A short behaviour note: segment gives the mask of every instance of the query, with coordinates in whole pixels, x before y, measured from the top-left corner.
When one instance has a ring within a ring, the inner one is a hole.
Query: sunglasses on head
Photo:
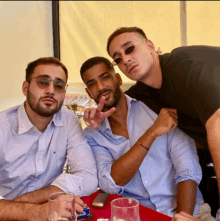
[[[57,92],[61,93],[65,91],[66,90],[68,85],[66,85],[66,81],[65,83],[62,79],[58,79],[52,80],[46,76],[39,76],[37,77],[33,77],[29,82],[33,79],[36,79],[36,83],[39,88],[41,89],[45,89],[49,87],[51,81],[53,81],[54,88]]]
[[[127,55],[131,54],[134,50],[136,45],[144,41],[145,39],[142,40],[132,45],[129,45],[126,49],[125,47],[124,54]],[[112,63],[113,66],[120,64],[121,60],[122,62],[122,57],[121,56],[117,56],[116,59],[115,57]]]

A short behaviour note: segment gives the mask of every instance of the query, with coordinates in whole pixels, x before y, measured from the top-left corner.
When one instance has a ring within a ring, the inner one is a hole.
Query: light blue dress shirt
[[[158,115],[141,102],[131,98],[125,94],[128,106],[127,127],[128,125],[129,140],[122,136],[114,135],[111,130],[108,119],[101,124],[97,130],[87,127],[85,130],[89,143],[94,153],[96,159],[98,170],[99,185],[102,190],[111,194],[120,194],[125,197],[130,197],[138,199],[140,203],[148,207],[168,215],[172,217],[176,211],[177,205],[176,197],[177,195],[177,184],[182,181],[188,180],[192,180],[199,184],[202,177],[202,173],[194,141],[177,128],[162,136],[156,138],[134,177],[124,186],[116,185],[111,176],[111,167],[114,161],[127,152],[146,131],[150,127],[153,125]],[[197,194],[196,205],[194,211],[195,216],[199,207],[203,202],[203,198],[198,188]]]
[[[10,200],[15,198],[22,194],[34,191],[52,184],[58,187],[64,191],[68,191],[81,196],[89,195],[97,190],[98,184],[96,163],[91,148],[87,143],[85,136],[80,123],[75,114],[66,108],[62,108],[58,113],[56,113],[44,132],[41,132],[30,122],[25,110],[24,105],[20,105],[0,113],[0,196],[6,199]],[[71,170],[71,174],[67,174],[63,173],[63,166],[67,158]]]

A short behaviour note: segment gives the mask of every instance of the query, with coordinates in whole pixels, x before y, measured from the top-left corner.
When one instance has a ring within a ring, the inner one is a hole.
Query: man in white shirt
[[[46,220],[47,216],[48,201],[48,197],[51,193],[64,191],[73,193],[78,196],[75,199],[75,207],[77,212],[82,212],[84,204],[80,196],[88,195],[97,190],[98,183],[96,166],[93,154],[83,135],[82,129],[80,123],[77,118],[73,113],[62,106],[65,96],[67,84],[68,72],[65,66],[56,58],[51,57],[49,58],[41,58],[28,64],[26,71],[26,79],[23,83],[22,88],[23,92],[26,97],[25,103],[0,113],[0,215],[0,220]],[[67,158],[72,174],[66,174],[62,173],[64,164]],[[71,215],[70,211],[67,217]]]

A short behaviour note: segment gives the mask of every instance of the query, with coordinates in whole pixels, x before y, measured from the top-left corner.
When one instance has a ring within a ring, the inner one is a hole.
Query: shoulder
[[[1,112],[0,113],[0,128],[10,124],[10,125],[16,123],[17,121],[17,112],[20,106],[20,105],[13,107]]]
[[[57,114],[57,115],[63,123],[68,123],[70,121],[78,121],[77,115],[70,110],[65,107],[62,107],[58,113]]]

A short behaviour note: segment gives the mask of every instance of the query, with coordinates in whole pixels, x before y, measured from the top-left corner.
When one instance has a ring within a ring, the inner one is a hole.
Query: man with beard
[[[26,97],[25,103],[0,113],[0,216],[0,220],[47,220],[48,197],[51,193],[58,192],[70,192],[76,195],[75,200],[75,207],[77,212],[82,212],[84,204],[80,197],[90,194],[97,190],[98,181],[97,178],[97,171],[94,157],[90,147],[87,143],[82,130],[80,122],[74,114],[69,110],[65,108],[61,108],[65,97],[67,84],[68,72],[65,66],[56,58],[51,57],[47,58],[40,58],[28,64],[26,71],[26,79],[23,83],[22,88],[23,92]],[[71,217],[71,210],[67,204],[60,212],[60,216]],[[67,174],[63,173],[63,166],[67,159],[71,170],[71,174]]]
[[[175,110],[171,109],[162,109],[158,116],[144,104],[124,94],[120,88],[122,81],[120,75],[116,74],[113,67],[108,59],[101,57],[93,57],[84,62],[80,70],[81,76],[86,86],[86,90],[90,97],[98,104],[98,108],[90,108],[85,111],[86,118],[90,118],[97,123],[95,118],[98,111],[104,120],[97,129],[90,127],[85,129],[89,145],[91,146],[97,162],[99,185],[102,190],[111,194],[119,194],[125,197],[129,197],[137,199],[143,205],[172,217],[174,213],[182,211],[195,216],[199,216],[199,210],[204,207],[208,208],[208,204],[203,204],[203,199],[201,193],[198,188],[202,175],[194,141],[177,128],[177,114]],[[209,212],[209,220],[213,220]]]

